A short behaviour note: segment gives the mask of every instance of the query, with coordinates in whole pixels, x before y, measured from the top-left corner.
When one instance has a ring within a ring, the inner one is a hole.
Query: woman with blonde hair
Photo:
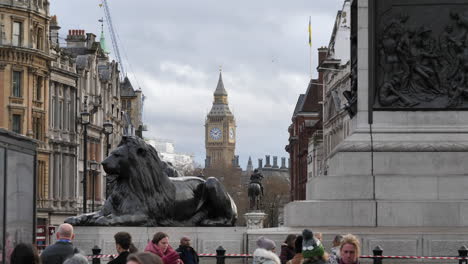
[[[340,253],[339,264],[359,264],[360,248],[360,243],[357,237],[351,234],[348,234],[343,237],[342,242],[340,248]]]

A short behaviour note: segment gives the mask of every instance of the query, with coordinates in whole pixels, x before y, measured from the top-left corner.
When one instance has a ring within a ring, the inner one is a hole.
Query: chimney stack
[[[273,156],[273,168],[278,168],[278,163],[277,165],[278,157],[277,156]]]
[[[69,48],[82,48],[86,47],[86,41],[85,30],[80,30],[72,29],[74,30],[69,30],[69,31],[68,35],[66,39],[68,49]]]
[[[269,167],[267,168],[271,167],[270,160],[270,155],[266,155],[266,159],[265,168],[266,168]]]
[[[286,169],[287,168],[286,165],[286,159],[287,158],[283,157],[281,159],[281,168],[279,169]]]

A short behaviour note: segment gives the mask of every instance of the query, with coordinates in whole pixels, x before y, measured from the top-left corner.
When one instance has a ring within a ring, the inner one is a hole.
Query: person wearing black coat
[[[180,257],[184,264],[198,264],[199,262],[199,258],[197,253],[190,245],[190,238],[186,237],[182,237],[180,241],[180,245],[179,246],[176,250],[179,254]]]
[[[295,254],[295,245],[296,235],[292,234],[288,235],[281,247],[280,258],[282,264],[286,264],[285,263],[293,258]]]
[[[42,264],[61,264],[68,258],[79,252],[79,250],[73,246],[72,241],[74,238],[73,227],[69,223],[60,225],[56,234],[57,238],[57,242],[54,244],[49,246],[42,252],[41,257]]]
[[[110,264],[126,264],[127,262],[127,258],[130,253],[130,248],[132,244],[132,239],[130,234],[126,232],[119,232],[114,235],[114,237],[116,245],[116,249],[119,254],[118,257],[107,263]]]

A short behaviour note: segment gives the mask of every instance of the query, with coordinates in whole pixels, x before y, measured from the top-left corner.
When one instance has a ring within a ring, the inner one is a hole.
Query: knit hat
[[[324,248],[322,244],[318,239],[314,238],[313,233],[312,231],[308,229],[304,229],[302,233],[303,237],[302,248],[302,253],[304,258],[321,257],[324,255]]]
[[[276,248],[276,246],[275,242],[262,236],[258,238],[257,242],[256,242],[258,247],[270,251]]]

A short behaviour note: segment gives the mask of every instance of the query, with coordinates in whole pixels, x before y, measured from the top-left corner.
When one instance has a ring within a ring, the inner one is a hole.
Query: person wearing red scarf
[[[162,232],[158,232],[153,236],[153,240],[149,242],[147,246],[145,247],[145,251],[153,253],[157,255],[162,259],[164,264],[183,264],[183,263],[180,258],[178,253],[169,245],[168,236],[168,235]]]

